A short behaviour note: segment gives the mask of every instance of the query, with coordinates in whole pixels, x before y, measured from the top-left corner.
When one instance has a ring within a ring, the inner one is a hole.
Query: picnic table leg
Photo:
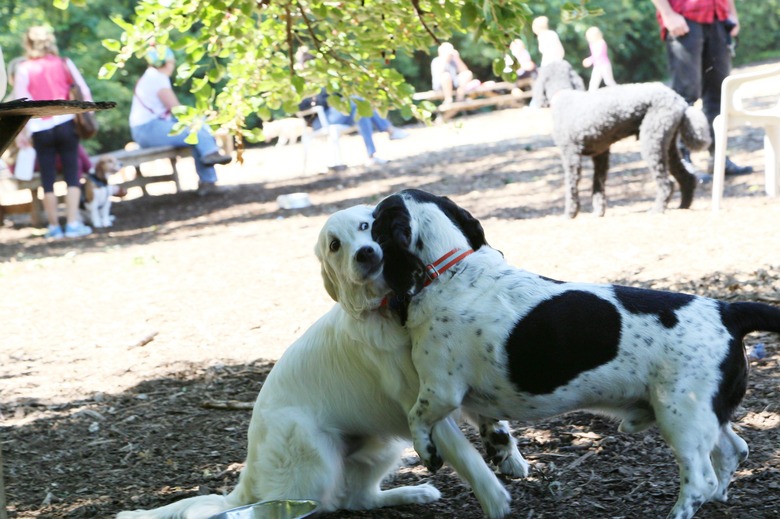
[[[30,217],[31,223],[33,227],[43,227],[43,222],[41,216],[43,213],[43,205],[41,200],[39,197],[39,187],[35,187],[30,189],[31,197],[31,202]]]
[[[0,154],[2,154],[19,133],[32,116],[27,115],[8,115],[0,117]]]
[[[173,172],[173,176],[177,193],[181,191],[179,177],[177,167],[177,158],[175,157],[171,157],[170,159]]]

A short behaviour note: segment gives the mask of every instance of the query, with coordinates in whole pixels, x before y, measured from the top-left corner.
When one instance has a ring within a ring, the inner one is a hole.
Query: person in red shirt
[[[704,111],[711,126],[715,117],[720,113],[721,97],[721,84],[731,71],[732,43],[739,33],[740,26],[734,0],[651,0],[656,9],[662,38],[666,43],[672,86],[690,105],[701,97]],[[738,175],[752,172],[752,167],[740,167],[727,158],[726,175]],[[697,175],[702,182],[711,181],[714,146],[713,138],[708,167],[709,175]],[[689,169],[693,169],[688,151],[683,149],[684,161]]]

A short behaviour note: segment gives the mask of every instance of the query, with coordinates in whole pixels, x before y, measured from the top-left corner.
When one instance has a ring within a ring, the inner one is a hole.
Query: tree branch
[[[424,14],[426,14],[421,8],[419,4],[419,0],[410,0],[413,6],[422,26],[426,31],[433,39],[435,43],[440,44],[441,42],[434,32],[429,28],[424,19]]]

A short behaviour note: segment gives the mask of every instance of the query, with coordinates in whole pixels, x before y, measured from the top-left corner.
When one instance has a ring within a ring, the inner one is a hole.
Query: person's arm
[[[178,98],[172,88],[166,87],[167,88],[162,88],[157,92],[157,96],[165,107],[169,112],[174,108],[180,105]]]
[[[460,57],[459,53],[456,49],[452,55],[452,59],[456,66],[458,73],[469,70],[465,63],[463,61]]]
[[[662,24],[667,30],[671,36],[676,37],[685,35],[689,32],[689,28],[687,22],[683,16],[673,10],[668,0],[651,0],[651,1],[658,11],[661,17]]]
[[[740,29],[740,25],[736,8],[735,0],[729,0],[729,20],[734,23],[734,27],[731,29],[730,34],[732,37],[736,37],[739,33]]]
[[[93,102],[93,98],[90,89],[79,70],[75,65],[70,59],[66,58],[65,62],[68,69],[74,81],[80,88],[85,101]]]

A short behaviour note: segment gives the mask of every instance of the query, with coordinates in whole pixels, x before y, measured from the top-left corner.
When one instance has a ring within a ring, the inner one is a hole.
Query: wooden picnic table
[[[31,118],[45,117],[57,115],[75,114],[84,112],[106,110],[116,106],[116,102],[89,102],[60,100],[44,101],[32,101],[23,99],[0,104],[0,154],[3,153]]]

